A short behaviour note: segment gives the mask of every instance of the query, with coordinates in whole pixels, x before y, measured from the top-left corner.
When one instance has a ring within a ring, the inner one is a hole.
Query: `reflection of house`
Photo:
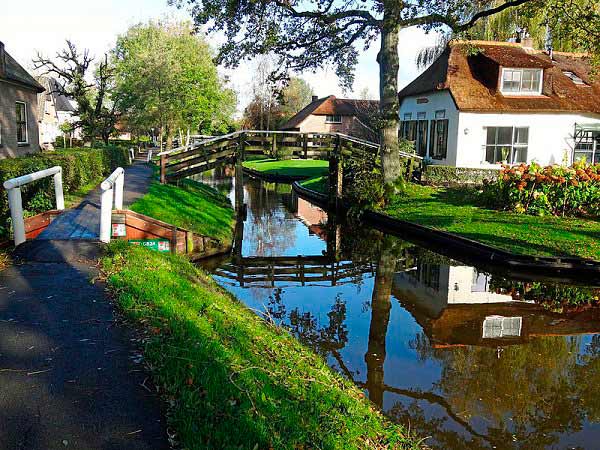
[[[308,228],[310,232],[317,235],[324,240],[327,240],[327,231],[326,227],[328,216],[324,210],[305,200],[297,196],[297,204],[296,215]]]
[[[36,152],[40,150],[38,127],[38,102],[37,95],[45,89],[18,63],[5,51],[4,44],[0,41],[0,158],[20,156],[27,153]]]
[[[57,138],[63,136],[60,126],[67,122],[73,124],[79,119],[74,115],[76,109],[73,102],[64,95],[60,93],[60,87],[56,79],[49,77],[39,77],[37,81],[45,88],[45,92],[38,94],[40,145],[44,148],[51,149]],[[72,137],[79,138],[81,134],[76,131]]]
[[[499,162],[516,163],[536,161],[541,164],[559,164],[586,157],[587,161],[600,162],[600,79],[592,78],[590,59],[584,55],[555,52],[549,54],[517,43],[475,41],[468,43],[451,43],[435,62],[421,75],[400,92],[400,134],[415,143],[417,152],[421,155],[430,157],[437,163],[461,167],[487,167]]]
[[[553,313],[536,304],[523,301],[515,301],[512,296],[490,292],[489,285],[489,276],[478,274],[475,268],[460,266],[450,266],[442,264],[419,263],[417,270],[409,273],[397,273],[394,278],[392,293],[413,316],[421,326],[435,348],[462,345],[498,346],[523,343],[535,336],[588,334],[600,332],[600,311],[593,309],[571,314],[559,314]]]
[[[378,110],[379,102],[371,100],[339,99],[331,95],[320,99],[313,95],[312,102],[291,118],[279,129],[283,130],[318,133],[337,132],[377,142],[378,137],[376,132],[368,125],[370,120]]]

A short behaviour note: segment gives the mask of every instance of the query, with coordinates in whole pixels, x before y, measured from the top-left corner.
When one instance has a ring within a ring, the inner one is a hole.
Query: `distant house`
[[[590,62],[587,55],[536,50],[526,44],[479,41],[451,43],[437,60],[422,74],[399,93],[400,135],[415,142],[417,152],[432,159],[434,163],[463,167],[491,167],[500,162],[512,164],[535,161],[543,165],[568,163],[584,158],[589,162],[600,162],[600,80],[590,78]]]
[[[378,111],[379,101],[350,99],[339,99],[331,95],[320,99],[313,95],[312,102],[296,114],[280,127],[280,130],[318,133],[337,132],[372,141],[377,141],[378,137],[377,132],[369,126],[369,119]]]
[[[0,41],[0,158],[13,157],[40,151],[38,125],[38,116],[39,112],[37,95],[45,89],[20,65],[5,51],[4,44]]]
[[[78,121],[78,117],[74,115],[76,110],[74,102],[64,95],[60,93],[60,87],[56,79],[49,77],[38,77],[37,80],[44,88],[45,92],[38,94],[40,145],[45,149],[52,149],[57,137],[64,135],[59,126],[65,122],[74,123]],[[75,131],[73,138],[80,138],[80,132]]]

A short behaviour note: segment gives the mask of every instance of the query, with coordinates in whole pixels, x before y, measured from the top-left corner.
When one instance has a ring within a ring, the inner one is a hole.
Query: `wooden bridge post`
[[[272,157],[275,159],[277,159],[277,134],[275,133],[273,133],[272,142],[272,147],[271,151],[272,153]]]
[[[329,162],[329,206],[330,210],[337,210],[341,206],[343,190],[343,164],[341,148],[341,139],[339,135],[336,138],[335,145],[330,155]]]
[[[162,184],[166,184],[166,155],[162,154],[164,155],[160,155],[160,183]]]
[[[244,207],[243,173],[243,162],[245,154],[245,137],[243,132],[239,138],[235,161],[235,209],[239,219],[243,215]]]

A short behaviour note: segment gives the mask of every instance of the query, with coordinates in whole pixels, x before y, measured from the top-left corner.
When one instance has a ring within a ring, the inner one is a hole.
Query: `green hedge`
[[[423,172],[422,177],[422,184],[438,186],[452,186],[468,184],[475,184],[479,185],[486,181],[495,181],[498,177],[499,169],[475,168],[465,168],[449,166],[435,165],[428,165]]]
[[[0,160],[0,182],[16,177],[55,166],[61,166],[63,170],[63,187],[65,195],[79,189],[83,186],[100,177],[109,175],[116,167],[129,165],[128,149],[121,147],[113,146],[99,149],[91,149],[83,148],[62,150],[26,156],[18,158]],[[22,198],[24,211],[26,216],[34,215],[55,207],[54,191],[52,187],[52,178],[49,177],[22,187]],[[9,220],[10,214],[6,190],[2,189],[0,196],[0,238],[8,236],[10,228]]]

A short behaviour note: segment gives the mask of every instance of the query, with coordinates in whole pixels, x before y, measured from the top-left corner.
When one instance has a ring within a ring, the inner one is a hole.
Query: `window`
[[[439,120],[435,120],[431,121],[430,131],[430,135],[429,156],[434,159],[442,159],[446,158],[447,154],[448,128],[448,119],[443,119]]]
[[[410,141],[416,141],[416,131],[417,121],[408,120],[401,122],[400,127],[400,137]]]
[[[409,141],[414,142],[415,146],[415,151],[421,156],[426,156],[427,142],[428,120],[410,120],[401,122],[400,127],[399,136]]]
[[[418,112],[417,115],[417,119],[420,120],[425,120],[426,118],[426,112]]]
[[[492,164],[499,163],[515,164],[527,161],[528,139],[529,129],[526,127],[516,128],[518,127],[487,127],[486,153],[485,156],[486,161]]]
[[[403,117],[403,120],[406,121],[410,121],[412,118],[412,113],[405,113]]]
[[[483,326],[483,338],[489,338],[518,337],[521,335],[522,321],[522,317],[489,316],[484,319]]]
[[[600,163],[600,136],[594,137],[594,133],[591,131],[583,131],[581,138],[578,139],[575,144],[573,161],[580,161],[584,160],[588,163],[596,164]]]
[[[16,114],[17,136],[17,144],[27,144],[28,142],[27,117],[26,104],[22,102],[16,102]]]
[[[563,71],[563,74],[569,78],[575,83],[573,84],[579,85],[586,86],[586,83],[578,76],[573,72],[569,71]]]
[[[444,110],[439,110],[435,112],[435,119],[445,119],[446,117],[446,111]]]
[[[342,123],[342,120],[341,115],[328,115],[327,114],[325,123]]]
[[[502,93],[517,95],[522,94],[541,94],[542,86],[542,69],[518,69],[506,68],[502,70],[502,85],[501,89]]]

